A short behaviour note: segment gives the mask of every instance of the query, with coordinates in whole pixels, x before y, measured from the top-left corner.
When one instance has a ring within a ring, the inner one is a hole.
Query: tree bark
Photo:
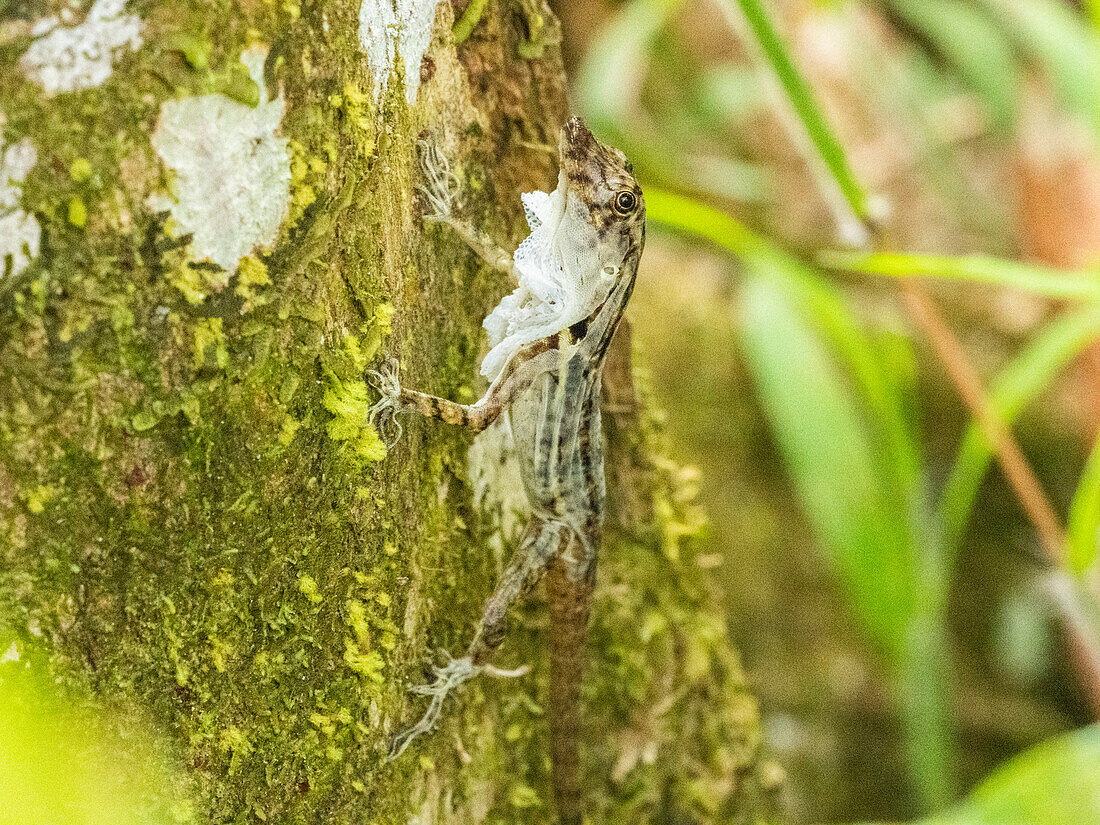
[[[408,67],[400,45],[384,90],[359,35],[363,10],[357,1],[188,3],[147,1],[126,9],[141,20],[140,46],[115,45],[110,77],[95,85],[57,89],[29,64],[31,2],[0,13],[0,117],[4,146],[34,146],[36,162],[17,184],[18,208],[42,230],[23,267],[9,252],[0,296],[0,622],[23,646],[45,649],[53,679],[90,687],[103,700],[140,708],[177,744],[192,780],[198,821],[314,823],[553,821],[546,727],[546,615],[539,596],[514,614],[498,665],[533,667],[522,679],[475,679],[447,704],[441,726],[394,763],[384,760],[388,736],[423,712],[423,699],[408,694],[439,648],[462,651],[509,548],[470,480],[468,435],[416,420],[388,455],[367,420],[365,370],[395,355],[410,386],[462,400],[476,398],[483,318],[509,288],[445,228],[422,224],[416,142],[421,136],[442,146],[462,186],[459,207],[492,235],[515,244],[525,234],[519,192],[554,186],[556,136],[567,112],[555,20],[539,3],[492,3],[464,18],[470,37],[456,46],[451,5],[439,5],[423,59]],[[692,539],[702,526],[688,475],[667,460],[655,415],[634,391],[628,340],[621,340],[606,374],[611,520],[601,560],[584,688],[583,753],[587,812],[592,822],[752,822],[761,810],[757,715]],[[286,201],[276,233],[235,258],[237,201],[226,205],[225,226],[189,227],[183,204],[205,183],[170,146],[231,147],[257,101],[253,163],[266,151],[287,163],[268,177],[244,175],[240,198],[262,210],[284,184]],[[266,48],[261,85],[243,71],[241,54]],[[259,123],[280,95],[286,103],[273,138]],[[409,36],[403,0],[387,36]]]

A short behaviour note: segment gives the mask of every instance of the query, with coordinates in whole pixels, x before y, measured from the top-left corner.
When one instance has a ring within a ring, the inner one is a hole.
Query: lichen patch
[[[137,50],[142,44],[142,23],[139,17],[125,13],[125,0],[96,0],[82,23],[72,26],[72,12],[67,9],[59,15],[41,19],[34,24],[31,34],[36,39],[20,59],[19,65],[25,76],[39,85],[49,94],[83,90],[101,85],[111,76],[115,59],[123,50]]]
[[[191,252],[196,259],[207,259],[233,272],[241,258],[249,254],[258,246],[269,246],[276,240],[279,228],[289,209],[291,173],[288,141],[277,133],[286,107],[282,95],[269,101],[263,82],[263,66],[267,49],[255,46],[240,57],[260,91],[260,103],[254,108],[218,93],[164,102],[152,144],[166,166],[175,173],[174,197],[156,193],[147,200],[151,209],[169,210],[180,234],[192,233]]]
[[[406,101],[410,104],[415,102],[419,86],[421,62],[430,42],[438,0],[363,0],[360,10],[360,42],[373,78],[375,101],[381,99],[396,65],[397,55],[404,65]]]
[[[7,147],[0,138],[0,278],[9,270],[7,262],[10,256],[10,273],[16,274],[23,270],[39,252],[41,229],[36,219],[20,208],[23,182],[37,161],[37,152],[34,145],[25,138]]]

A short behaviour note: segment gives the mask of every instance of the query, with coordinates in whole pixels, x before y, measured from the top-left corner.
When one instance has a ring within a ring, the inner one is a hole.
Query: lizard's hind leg
[[[455,688],[490,667],[489,661],[504,639],[507,610],[514,601],[534,587],[548,564],[556,555],[570,531],[564,525],[535,517],[528,527],[520,544],[486,604],[474,639],[463,658],[453,659],[448,654],[445,666],[432,668],[436,679],[430,684],[412,688],[412,692],[432,697],[428,707],[418,722],[397,734],[391,744],[389,755],[391,759],[399,757],[416,737],[431,730],[439,719],[445,697]],[[497,671],[498,675],[520,675],[514,674]]]

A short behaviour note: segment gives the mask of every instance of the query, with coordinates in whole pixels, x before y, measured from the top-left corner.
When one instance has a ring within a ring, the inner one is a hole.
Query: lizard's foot
[[[447,159],[434,143],[423,140],[418,142],[420,166],[427,184],[417,186],[418,190],[425,196],[432,211],[424,215],[424,220],[431,221],[449,222],[452,218],[452,204],[460,188],[459,179],[451,170]]]
[[[454,659],[443,650],[447,662],[443,667],[433,666],[435,681],[428,685],[415,686],[409,690],[414,693],[431,697],[428,709],[417,723],[397,734],[392,741],[389,752],[389,759],[395,759],[400,756],[416,737],[431,730],[435,725],[440,715],[443,703],[449,692],[480,672],[482,667],[474,664],[470,656]]]
[[[376,428],[389,449],[398,442],[404,430],[397,416],[404,410],[400,399],[401,389],[399,378],[399,362],[395,359],[389,359],[376,371],[367,372],[367,380],[373,388],[380,393],[381,397],[369,410],[369,423]],[[393,438],[387,438],[387,432],[393,432]]]

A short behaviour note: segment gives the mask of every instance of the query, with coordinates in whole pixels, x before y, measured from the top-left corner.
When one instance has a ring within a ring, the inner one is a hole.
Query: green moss
[[[258,292],[258,287],[266,286],[271,283],[266,264],[257,257],[250,255],[242,258],[239,263],[237,270],[237,284],[234,293],[246,300],[241,312],[246,312],[267,302]]]
[[[78,197],[72,197],[69,202],[67,212],[67,218],[69,223],[74,226],[80,228],[84,227],[87,219],[87,209],[83,201]]]
[[[298,579],[298,589],[312,604],[319,604],[324,601],[324,597],[320,592],[316,580],[312,577],[306,574],[301,574]]]
[[[364,677],[369,681],[377,685],[384,684],[383,670],[384,661],[380,653],[376,651],[363,652],[358,643],[349,639],[345,639],[344,661],[350,669]]]
[[[392,332],[392,323],[395,311],[394,307],[388,303],[381,303],[375,309],[371,321],[365,324],[360,328],[364,339],[360,348],[361,354],[361,363],[365,364],[373,361],[380,350],[383,342]]]
[[[90,179],[92,175],[92,166],[88,160],[82,157],[78,157],[72,161],[69,167],[69,174],[73,181],[77,183],[82,183]]]
[[[47,504],[57,495],[57,491],[53,486],[40,484],[33,488],[22,492],[20,497],[22,498],[28,511],[33,514],[39,514],[43,513]]]
[[[309,154],[303,144],[295,140],[290,140],[289,145],[291,156],[291,207],[287,225],[294,228],[307,210],[317,200],[318,190],[323,186],[328,163],[324,158]]]
[[[209,318],[194,324],[193,329],[194,342],[193,347],[193,365],[197,368],[203,367],[208,361],[212,361],[219,369],[224,369],[228,364],[229,356],[226,339],[223,329],[223,318]]]
[[[328,437],[335,441],[347,443],[357,458],[366,463],[382,460],[386,455],[386,448],[377,432],[368,422],[372,400],[366,382],[360,379],[343,381],[330,371],[326,375],[328,385],[323,398],[324,408],[333,416],[326,426]]]
[[[143,410],[134,414],[131,419],[132,426],[135,432],[144,432],[153,428],[159,422],[160,418],[156,413],[150,410]]]

